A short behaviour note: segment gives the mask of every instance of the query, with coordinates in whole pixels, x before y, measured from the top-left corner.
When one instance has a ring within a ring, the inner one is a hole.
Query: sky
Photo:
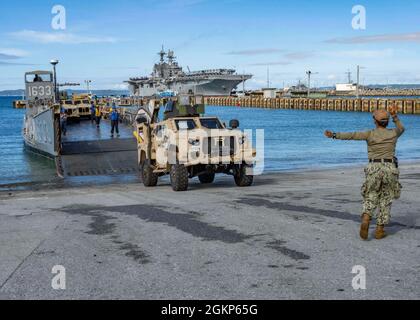
[[[38,1],[9,0],[0,2],[0,90],[6,90],[23,88],[23,75],[26,70],[50,70],[49,60],[59,59],[58,72],[59,82],[78,82],[84,87],[84,80],[92,80],[91,89],[124,89],[124,81],[131,77],[148,75],[159,58],[157,53],[163,45],[165,49],[173,49],[180,65],[191,70],[218,68],[235,68],[238,72],[253,74],[253,78],[246,83],[246,89],[266,87],[269,73],[270,86],[281,87],[295,84],[299,81],[306,81],[306,70],[313,71],[312,86],[327,86],[347,82],[346,72],[352,72],[352,80],[356,79],[356,65],[362,66],[360,79],[362,84],[420,83],[420,0],[357,0],[313,1],[305,0],[293,1],[271,0],[100,0],[70,0]],[[53,20],[57,22],[57,12],[51,12],[57,4],[65,9],[65,30],[53,28]],[[359,13],[351,13],[355,5],[361,5],[365,10],[365,28],[354,28],[354,20],[359,18]]]

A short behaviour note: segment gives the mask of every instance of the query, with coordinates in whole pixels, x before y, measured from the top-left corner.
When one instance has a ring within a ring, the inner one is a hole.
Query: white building
[[[349,83],[345,83],[347,84],[336,84],[335,88],[336,92],[352,92],[357,90],[357,86],[355,84]]]
[[[266,98],[276,98],[276,93],[277,89],[275,88],[264,88],[262,89],[263,93],[263,97]]]

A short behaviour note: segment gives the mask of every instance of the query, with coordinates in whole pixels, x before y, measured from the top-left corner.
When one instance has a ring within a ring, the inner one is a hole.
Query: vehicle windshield
[[[196,124],[195,124],[194,120],[190,119],[187,119],[183,120],[175,120],[176,125],[178,130],[188,130],[196,128]]]
[[[223,128],[221,124],[217,118],[212,118],[214,119],[200,119],[200,122],[203,127],[209,129],[221,129]]]

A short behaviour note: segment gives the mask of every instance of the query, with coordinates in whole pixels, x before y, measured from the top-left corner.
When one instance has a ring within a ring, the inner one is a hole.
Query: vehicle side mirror
[[[229,126],[232,129],[237,129],[239,126],[239,121],[235,119],[232,119],[231,121],[230,119]]]

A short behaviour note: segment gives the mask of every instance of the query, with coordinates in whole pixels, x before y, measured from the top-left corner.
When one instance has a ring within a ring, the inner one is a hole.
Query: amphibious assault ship
[[[169,90],[181,94],[194,94],[208,96],[227,96],[241,83],[252,78],[251,74],[237,74],[235,69],[225,69],[203,70],[190,72],[186,72],[180,67],[172,50],[165,52],[163,48],[159,53],[160,61],[154,65],[152,74],[148,77],[130,78],[127,82],[131,92],[134,96],[145,97],[149,97]]]

